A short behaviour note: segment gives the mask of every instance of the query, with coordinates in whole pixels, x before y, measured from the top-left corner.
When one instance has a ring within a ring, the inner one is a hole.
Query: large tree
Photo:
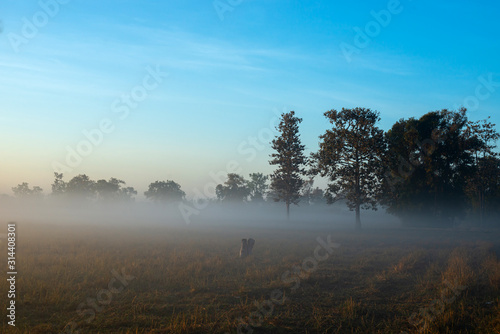
[[[252,202],[264,202],[264,195],[267,191],[268,187],[267,183],[268,177],[262,173],[250,173],[250,179],[247,183],[247,187],[250,194],[250,198]]]
[[[128,201],[133,199],[133,195],[136,195],[137,193],[133,187],[124,187],[126,183],[122,180],[114,178],[110,178],[109,181],[103,180],[105,179],[99,180],[95,183],[95,189],[97,193],[99,199],[105,201],[114,201],[121,200]]]
[[[91,180],[86,174],[81,174],[74,177],[66,183],[65,188],[65,193],[69,195],[74,198],[85,199],[93,199],[96,193],[95,190],[95,181]]]
[[[165,181],[157,181],[149,185],[148,191],[144,192],[144,194],[147,198],[157,202],[163,201],[168,202],[179,202],[185,199],[185,191],[181,190],[181,186],[177,183],[171,180]]]
[[[295,116],[295,111],[281,114],[281,119],[277,128],[279,135],[272,142],[272,148],[277,152],[270,155],[273,159],[268,163],[279,166],[271,176],[271,183],[270,187],[275,201],[282,201],[286,204],[287,219],[289,219],[290,211],[290,205],[293,204],[297,205],[300,200],[300,191],[304,182],[302,178],[305,172],[304,165],[308,162],[303,153],[305,146],[301,144],[299,132],[299,125],[303,120]]]
[[[465,190],[467,182],[473,172],[473,162],[471,149],[477,145],[466,133],[467,123],[466,110],[450,111],[445,109],[428,113],[419,118],[402,119],[394,124],[392,128],[385,135],[388,147],[384,160],[387,169],[386,174],[383,200],[388,207],[389,212],[398,215],[406,224],[452,224],[455,218],[465,215],[467,200]]]
[[[218,200],[225,202],[242,202],[246,200],[250,193],[249,189],[247,186],[247,181],[241,176],[232,172],[227,175],[227,179],[224,184],[220,184],[216,186],[216,193]]]
[[[325,116],[334,127],[321,136],[319,152],[312,154],[312,173],[320,175],[329,179],[329,183],[326,192],[326,197],[329,204],[344,198],[350,210],[356,210],[356,228],[361,229],[360,208],[376,210],[378,196],[381,190],[381,172],[382,168],[381,157],[384,150],[384,141],[383,132],[375,125],[380,119],[378,112],[363,108],[346,109],[343,107],[342,111],[332,110],[325,112]]]
[[[490,223],[494,223],[498,226],[500,215],[500,158],[493,156],[487,156],[489,157],[480,158],[475,170],[475,176],[477,177],[472,178],[472,185],[473,193],[471,197],[472,207],[480,210],[479,215],[479,221],[481,225],[486,222]],[[474,202],[479,191],[477,183],[479,177],[480,185],[480,202]]]
[[[467,195],[469,196],[472,208],[477,216],[480,224],[482,224],[487,213],[491,213],[493,211],[497,211],[499,200],[498,201],[499,171],[499,153],[493,150],[496,148],[496,141],[500,138],[500,134],[495,129],[496,125],[490,122],[489,118],[478,121],[468,121],[465,132],[465,136],[470,140],[469,150],[473,157],[474,163],[474,173],[469,177],[467,187]]]

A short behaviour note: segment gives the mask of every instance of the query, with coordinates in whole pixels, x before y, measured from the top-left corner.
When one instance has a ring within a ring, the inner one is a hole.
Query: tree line
[[[56,199],[74,199],[80,201],[126,202],[135,201],[136,189],[126,186],[126,182],[117,178],[103,179],[95,181],[85,174],[78,175],[66,182],[62,173],[54,173],[54,180],[51,186],[52,190],[49,196]],[[268,184],[268,177],[262,173],[251,173],[248,180],[239,174],[229,173],[225,182],[216,186],[216,201],[223,203],[245,202],[258,203],[274,202],[274,196]],[[179,203],[187,200],[185,193],[177,182],[171,180],[151,182],[144,194],[149,201],[160,203]],[[322,191],[319,187],[313,188],[314,180],[310,177],[304,184],[300,194],[301,202],[311,204],[327,204]],[[21,199],[30,199],[35,200],[44,198],[43,189],[37,185],[30,189],[29,183],[24,182],[12,188],[15,197]]]
[[[296,116],[294,111],[282,114],[277,128],[278,133],[270,144],[273,150],[269,164],[276,167],[272,174],[252,173],[247,180],[239,174],[229,173],[224,183],[215,188],[217,202],[249,202],[253,203],[284,202],[288,218],[291,205],[304,205],[342,201],[355,213],[356,228],[361,228],[361,209],[376,210],[381,207],[400,218],[403,223],[410,225],[452,225],[458,219],[470,219],[478,222],[495,221],[500,217],[500,156],[495,150],[497,141],[500,136],[489,119],[477,121],[469,121],[465,107],[455,111],[445,109],[429,112],[419,118],[400,119],[386,132],[377,127],[381,114],[368,108],[344,108],[340,111],[332,110],[323,113],[332,127],[319,137],[319,149],[308,156],[304,154],[305,147],[301,142],[299,128],[302,119]],[[79,175],[66,182],[61,173],[55,173],[51,196],[59,196],[102,201],[133,201],[137,191],[121,180],[115,178],[94,181],[84,174]],[[186,194],[174,180],[152,182],[144,193],[145,197],[154,202],[171,203],[186,201]],[[16,197],[27,198],[40,198],[44,191],[38,186],[30,188],[28,183],[22,183],[12,189]],[[329,181],[325,190],[312,186],[317,175],[325,178]]]
[[[497,222],[500,215],[500,160],[495,144],[500,136],[489,119],[477,121],[468,121],[466,108],[462,108],[457,111],[444,110],[429,112],[419,118],[400,119],[386,132],[377,127],[380,117],[378,112],[363,108],[344,109],[340,111],[330,110],[323,114],[333,126],[320,136],[319,150],[305,158],[298,134],[298,126],[303,119],[295,117],[293,111],[283,115],[279,126],[280,136],[273,141],[273,147],[277,152],[269,163],[280,165],[272,177],[272,187],[278,194],[276,199],[285,202],[288,208],[290,203],[296,204],[298,191],[303,183],[303,176],[307,175],[327,177],[329,184],[324,194],[329,204],[343,199],[349,208],[356,212],[356,228],[361,228],[361,209],[376,209],[381,206],[400,218],[406,225],[454,225],[457,219],[476,219],[480,224],[486,220]]]

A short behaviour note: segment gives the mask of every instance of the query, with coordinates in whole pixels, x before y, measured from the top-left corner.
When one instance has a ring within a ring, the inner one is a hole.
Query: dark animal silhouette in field
[[[240,258],[243,258],[247,256],[252,254],[252,250],[254,246],[255,242],[256,241],[252,238],[247,239],[242,239],[241,247],[240,252]]]

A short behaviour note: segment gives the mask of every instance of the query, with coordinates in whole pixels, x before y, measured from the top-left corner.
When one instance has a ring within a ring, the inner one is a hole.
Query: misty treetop
[[[63,180],[64,175],[61,173],[54,173],[54,181],[52,184],[52,196],[58,198],[64,198],[84,200],[95,200],[107,202],[114,201],[132,201],[137,192],[133,187],[125,187],[126,183],[122,180],[111,178],[107,181],[103,179],[95,181],[85,174],[79,174],[67,182]]]
[[[81,174],[74,177],[69,181],[66,184],[65,190],[67,194],[85,199],[94,197],[97,192],[95,185],[95,181],[91,180],[86,174]]]
[[[165,181],[157,181],[150,184],[148,190],[144,194],[147,198],[157,202],[180,202],[184,200],[186,194],[181,188],[179,184],[171,180]]]
[[[133,198],[133,196],[137,194],[137,191],[132,187],[125,187],[125,181],[114,178],[110,178],[109,181],[102,179],[97,181],[94,186],[96,193],[97,191],[98,199],[106,201],[119,200],[129,200]]]
[[[24,182],[15,187],[11,187],[15,197],[26,199],[29,198],[38,198],[42,196],[43,196],[43,190],[40,186],[35,186],[32,188],[29,187],[29,183],[25,182]]]
[[[268,193],[268,187],[267,183],[268,177],[262,173],[253,173],[249,174],[250,179],[246,180],[243,176],[235,173],[229,173],[225,182],[216,186],[216,193],[217,199],[221,202],[230,202],[234,203],[241,202],[249,202],[259,203],[263,202]]]
[[[250,195],[250,200],[255,202],[259,202],[264,201],[264,196],[266,195],[268,187],[267,180],[270,178],[262,173],[251,173],[249,176],[251,180],[247,181],[247,185]]]
[[[241,202],[245,201],[250,194],[250,190],[247,186],[247,183],[243,177],[234,173],[230,173],[227,175],[227,179],[224,184],[220,184],[216,186],[216,193],[217,197],[220,201],[231,202]]]

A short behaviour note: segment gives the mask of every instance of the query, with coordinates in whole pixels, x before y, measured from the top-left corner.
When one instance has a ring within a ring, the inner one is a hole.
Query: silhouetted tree
[[[38,186],[34,186],[31,190],[28,183],[24,182],[12,188],[13,194],[14,192],[15,197],[20,198],[26,199],[29,198],[33,199],[36,198],[41,198],[43,195],[43,189]]]
[[[250,193],[246,180],[241,176],[237,174],[233,173],[229,173],[227,177],[228,177],[224,184],[220,184],[216,186],[216,193],[217,197],[220,201],[229,202],[242,202],[246,200]]]
[[[496,148],[495,142],[500,138],[500,134],[495,129],[495,124],[489,122],[490,117],[487,119],[474,122],[470,120],[467,124],[465,135],[471,143],[469,148],[474,160],[474,171],[468,179],[467,192],[473,209],[476,213],[479,219],[479,224],[483,223],[486,211],[490,212],[496,211],[497,195],[496,189],[498,182],[498,153],[493,150]],[[493,207],[487,207],[486,202],[493,203]]]
[[[149,199],[154,201],[177,202],[184,200],[185,196],[185,192],[181,190],[181,186],[177,183],[171,180],[165,181],[157,181],[149,185],[148,191],[144,192],[144,195]]]
[[[65,193],[66,189],[66,182],[61,179],[63,179],[63,175],[64,174],[55,172],[54,175],[55,177],[54,182],[52,185],[52,195],[61,195]]]
[[[105,179],[99,180],[95,183],[95,189],[100,200],[110,201],[113,200],[131,200],[133,195],[138,194],[133,187],[127,187],[125,188],[121,186],[127,184],[123,181],[115,178],[110,178],[109,181],[103,180]]]
[[[466,110],[462,109],[457,112],[446,110],[430,112],[418,119],[412,118],[398,121],[385,135],[388,147],[384,160],[387,169],[383,196],[384,202],[388,207],[388,211],[401,217],[406,223],[413,224],[418,222],[433,223],[452,223],[456,217],[465,215],[466,203],[465,189],[468,177],[473,173],[473,161],[470,149],[476,144],[465,134],[467,123]]]
[[[247,183],[247,187],[250,194],[250,198],[252,202],[262,202],[264,199],[264,195],[266,192],[268,187],[267,183],[268,177],[261,173],[253,173],[249,175],[251,179]]]
[[[97,181],[94,186],[96,192],[99,200],[110,200],[115,199],[121,187],[121,184],[125,184],[125,182],[116,178],[112,178],[108,181],[102,179]]]
[[[300,202],[306,205],[309,205],[310,196],[312,192],[313,189],[314,179],[315,178],[311,177],[310,178],[304,181],[303,184],[301,191],[301,197]]]
[[[277,165],[278,167],[271,176],[271,183],[270,187],[273,192],[275,201],[283,201],[286,205],[287,218],[289,220],[290,204],[298,204],[300,200],[300,191],[304,182],[301,176],[305,173],[303,166],[308,162],[303,153],[305,147],[301,143],[299,132],[299,125],[303,120],[295,116],[295,112],[291,111],[288,113],[283,113],[279,124],[277,128],[280,134],[272,142],[272,148],[277,152],[270,155],[273,159],[268,162],[272,165]]]
[[[332,130],[327,130],[325,134],[320,136],[320,148],[318,152],[312,154],[312,167],[311,172],[328,178],[330,182],[326,191],[327,202],[332,203],[340,199],[345,199],[350,210],[356,210],[356,228],[361,229],[360,208],[377,210],[377,197],[381,190],[381,182],[380,177],[382,168],[381,157],[384,150],[384,141],[383,132],[375,125],[380,119],[378,112],[363,108],[344,109],[340,112],[333,110],[328,111],[324,114],[333,126]]]
[[[127,201],[131,201],[135,200],[134,195],[137,195],[137,191],[132,187],[124,187],[120,189],[119,194],[118,196],[119,200]]]
[[[95,197],[95,181],[91,180],[86,174],[81,174],[74,177],[66,183],[65,189],[65,193],[74,198],[87,199],[91,199]]]
[[[324,193],[322,189],[318,188],[319,187],[314,188],[314,179],[315,178],[311,177],[308,180],[304,181],[304,183],[301,192],[301,203],[308,205],[321,204],[326,203],[326,199],[324,197]]]
[[[488,156],[479,159],[476,173],[480,174],[482,198],[480,199],[483,201],[480,207],[482,211],[480,218],[481,218],[480,222],[483,223],[486,219],[490,222],[494,222],[498,224],[500,216],[500,159],[494,156]]]

